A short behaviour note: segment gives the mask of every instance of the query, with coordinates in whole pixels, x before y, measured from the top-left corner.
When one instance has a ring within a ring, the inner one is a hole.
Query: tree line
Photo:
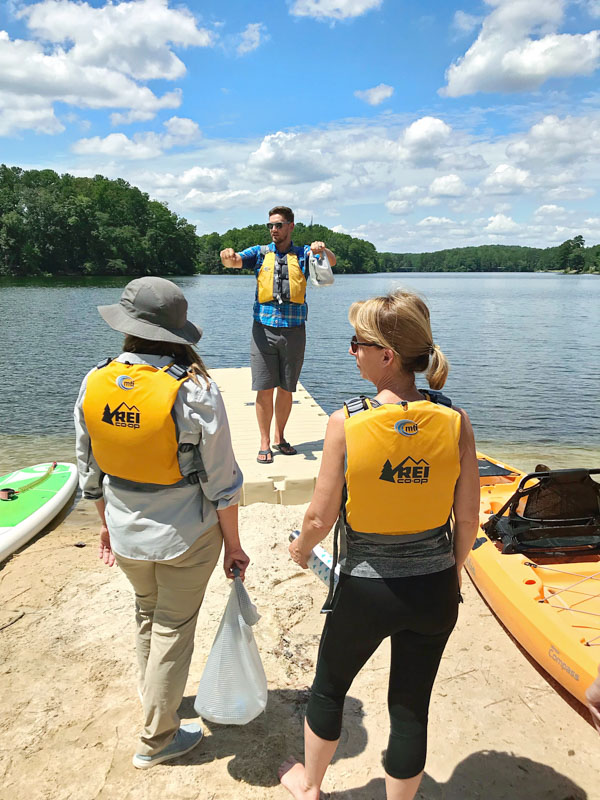
[[[0,275],[26,276],[33,275],[107,275],[194,274],[197,268],[198,240],[194,226],[124,180],[110,180],[100,175],[90,178],[59,175],[51,170],[28,170],[0,165]]]
[[[336,273],[408,272],[506,272],[561,271],[577,273],[600,272],[600,244],[586,248],[583,236],[576,236],[556,247],[541,248],[507,245],[483,245],[420,253],[379,253],[370,242],[333,231],[323,226],[296,223],[292,240],[297,245],[309,244],[313,241],[324,241],[337,257]],[[270,243],[270,237],[264,225],[252,225],[240,229],[234,228],[223,234],[213,233],[199,237],[199,256],[198,271],[204,273],[218,273],[222,269],[219,254],[221,250],[231,246],[236,252],[253,245]]]
[[[219,252],[229,246],[239,251],[253,245],[270,243],[270,237],[264,223],[197,236],[194,226],[122,179],[111,180],[99,175],[90,178],[59,175],[51,170],[28,170],[0,165],[0,275],[21,276],[46,275],[168,275],[222,272]],[[296,223],[293,241],[299,246],[320,239],[337,255],[336,273],[362,273],[419,271],[484,272],[559,270],[570,272],[600,272],[600,245],[586,248],[582,236],[576,236],[556,247],[540,248],[498,245],[485,245],[419,253],[379,253],[372,243],[319,225]]]

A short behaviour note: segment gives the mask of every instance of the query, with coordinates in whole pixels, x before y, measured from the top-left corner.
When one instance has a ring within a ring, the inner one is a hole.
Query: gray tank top
[[[389,578],[428,574],[445,570],[455,564],[451,540],[446,525],[439,528],[415,534],[395,536],[361,533],[349,529],[341,535],[339,564],[341,572],[357,577],[376,578]]]

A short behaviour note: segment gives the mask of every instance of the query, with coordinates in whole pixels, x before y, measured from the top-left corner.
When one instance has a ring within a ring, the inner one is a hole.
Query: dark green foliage
[[[380,271],[393,272],[411,270],[417,271],[450,272],[523,272],[559,270],[580,272],[585,271],[598,271],[600,245],[585,249],[583,238],[577,235],[573,240],[568,240],[559,246],[545,249],[510,245],[485,245],[445,250],[430,253],[412,254],[379,253],[381,267]]]
[[[310,244],[314,241],[324,241],[329,249],[335,253],[337,260],[336,273],[368,273],[381,271],[379,256],[373,244],[364,240],[354,238],[346,234],[335,232],[328,228],[317,224],[309,226],[296,222],[293,234],[293,240],[296,245]],[[270,243],[271,238],[265,225],[251,225],[242,229],[234,228],[223,234],[213,233],[199,237],[199,271],[203,273],[216,273],[222,270],[219,253],[222,249],[231,247],[237,252],[254,245]]]
[[[67,174],[60,176],[51,170],[27,171],[0,165],[0,275],[23,276],[41,274],[103,275],[192,274],[196,271],[197,239],[194,227],[160,203],[149,199],[148,195],[123,180],[110,180],[98,175],[93,178],[77,178]]]
[[[452,249],[420,254],[378,253],[370,242],[339,233],[320,225],[307,226],[297,222],[292,239],[296,245],[309,244],[313,241],[323,241],[336,254],[337,264],[333,271],[341,273],[404,272],[414,271],[435,272],[524,272],[558,270],[579,271],[600,271],[600,245],[585,249],[583,238],[579,235],[559,246],[545,249],[510,245],[485,245]],[[270,243],[270,237],[264,225],[252,225],[242,229],[232,229],[221,235],[215,232],[200,237],[199,271],[205,273],[219,273],[222,269],[218,252],[227,247],[232,247],[238,252],[252,245]]]

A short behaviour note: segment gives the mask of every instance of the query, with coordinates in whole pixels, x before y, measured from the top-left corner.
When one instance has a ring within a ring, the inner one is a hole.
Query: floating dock
[[[286,438],[299,452],[294,456],[285,456],[274,450],[273,464],[263,464],[256,462],[260,441],[255,408],[256,392],[251,391],[251,374],[249,368],[210,370],[211,377],[218,385],[226,407],[236,459],[244,475],[241,506],[257,502],[291,505],[307,503],[311,498],[321,463],[322,450],[328,416],[304,387],[299,383],[293,398],[292,410],[285,431]]]

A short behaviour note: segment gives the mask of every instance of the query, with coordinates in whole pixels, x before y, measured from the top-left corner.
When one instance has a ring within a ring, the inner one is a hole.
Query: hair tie
[[[429,348],[428,353],[428,364],[426,372],[429,373],[431,370],[433,366],[433,362],[435,350],[436,345],[432,344]]]

